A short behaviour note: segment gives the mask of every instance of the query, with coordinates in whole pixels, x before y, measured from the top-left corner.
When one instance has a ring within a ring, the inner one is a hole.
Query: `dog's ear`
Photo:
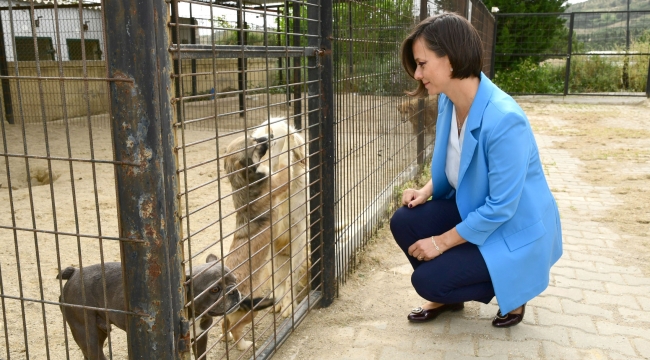
[[[208,263],[212,262],[219,261],[219,259],[216,255],[212,254],[209,254],[206,259],[206,263]]]

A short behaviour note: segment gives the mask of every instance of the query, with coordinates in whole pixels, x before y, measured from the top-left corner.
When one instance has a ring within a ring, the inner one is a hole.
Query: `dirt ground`
[[[113,165],[105,163],[76,162],[71,166],[66,161],[52,161],[53,179],[48,178],[48,163],[44,160],[30,159],[29,177],[22,158],[10,158],[8,167],[2,158],[0,162],[0,203],[8,204],[0,214],[0,225],[45,230],[38,234],[20,230],[16,238],[10,229],[0,228],[0,272],[2,293],[50,302],[58,302],[60,286],[55,277],[59,268],[98,263],[102,253],[105,261],[120,261],[118,241],[106,240],[101,243],[92,236],[117,236],[116,206]],[[639,105],[596,105],[529,103],[522,102],[536,133],[557,138],[554,146],[567,150],[582,161],[579,177],[599,186],[607,186],[620,203],[607,217],[599,216],[592,219],[618,228],[621,234],[627,234],[619,245],[631,255],[619,261],[633,262],[650,274],[650,242],[650,108],[650,102]],[[345,336],[346,324],[367,319],[368,313],[378,319],[394,319],[395,332],[404,327],[403,313],[422,302],[408,284],[400,280],[412,271],[386,229],[382,229],[361,253],[357,270],[340,290],[340,296],[331,307],[313,311],[281,348],[275,358],[295,358],[295,348],[302,347],[299,358],[310,359],[326,350],[336,359],[342,349],[327,349],[328,336]],[[224,174],[217,160],[217,150],[223,155],[229,137],[221,138],[217,147],[213,129],[190,128],[184,131],[182,143],[192,145],[182,149],[180,163],[188,177],[181,175],[182,189],[193,189],[182,200],[184,209],[197,210],[183,223],[185,236],[192,235],[191,253],[196,254],[204,249],[217,249],[222,245],[217,239],[226,238],[235,226],[228,197],[219,203],[212,203],[217,194],[230,194],[229,182],[213,181]],[[80,358],[80,352],[69,335],[66,341],[58,306],[4,299],[3,305],[12,358],[21,358],[42,359],[49,349],[52,358]],[[5,139],[1,139],[0,146],[9,153],[23,153],[27,142],[29,154],[67,158],[112,160],[112,147],[107,119],[96,116],[92,132],[81,122],[67,130],[62,124],[51,124],[46,142],[42,124],[28,125],[24,136],[20,127],[5,128]],[[386,156],[386,149],[403,156],[414,154],[413,143],[408,141],[409,123],[391,122],[369,127],[383,134],[396,134],[374,140],[363,135],[363,125],[380,120],[388,107],[396,117],[394,99],[374,108],[372,114],[341,113],[340,131],[349,134],[336,140],[345,157],[340,164],[344,168],[354,167],[362,158],[365,166],[389,173],[396,171],[405,160]],[[365,178],[349,178],[336,190],[361,197],[373,195],[362,189],[375,186],[379,189],[386,185],[365,174]],[[112,335],[113,358],[126,358],[124,332],[116,331]],[[5,331],[3,323],[0,327],[0,359],[5,356]],[[87,234],[87,238],[65,235],[54,236],[47,231]],[[571,209],[590,217],[589,209]],[[470,303],[465,311],[479,311],[477,307]],[[11,171],[11,185],[7,181],[7,170]],[[21,346],[26,336],[29,348]],[[188,116],[201,117],[197,110]],[[204,261],[205,256],[201,255],[193,261]],[[47,336],[42,322],[47,322]],[[559,186],[554,192],[566,191]]]
[[[627,255],[616,257],[619,264],[634,265],[644,270],[646,277],[650,272],[650,100],[638,105],[609,105],[544,103],[519,101],[528,116],[536,135],[553,137],[554,147],[568,150],[572,156],[581,160],[580,169],[575,176],[596,186],[609,188],[616,203],[615,209],[606,216],[592,215],[596,211],[571,207],[571,211],[577,212],[587,219],[605,224],[618,232],[622,239],[618,245]],[[392,332],[417,336],[404,317],[412,307],[419,306],[424,300],[415,293],[407,279],[413,270],[393,240],[389,230],[384,226],[358,257],[357,271],[349,276],[346,284],[339,289],[339,296],[330,307],[313,311],[309,316],[282,346],[274,359],[323,359],[360,358],[348,348],[332,347],[333,343],[340,344],[354,332],[352,325],[365,324],[369,332],[384,330],[388,326]],[[465,317],[476,317],[479,311],[478,303],[466,303]],[[555,193],[567,191],[561,187],[551,189]],[[544,156],[542,151],[542,162],[547,166]]]

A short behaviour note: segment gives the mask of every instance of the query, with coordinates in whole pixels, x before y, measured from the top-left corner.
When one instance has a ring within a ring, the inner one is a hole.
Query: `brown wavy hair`
[[[414,60],[413,45],[415,41],[421,38],[428,49],[432,51],[439,57],[447,56],[453,69],[451,78],[463,79],[471,77],[480,77],[483,65],[482,53],[483,49],[481,39],[478,32],[467,19],[455,13],[444,13],[423,19],[402,43],[401,48],[401,59],[402,65],[411,78],[413,79],[417,65]],[[417,89],[406,93],[412,96],[422,96],[426,94],[426,89],[420,80]]]

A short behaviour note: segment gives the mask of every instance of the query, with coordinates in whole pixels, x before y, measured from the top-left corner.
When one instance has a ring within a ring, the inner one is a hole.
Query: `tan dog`
[[[272,173],[288,170],[290,180],[286,191],[278,192],[273,197],[274,207],[277,211],[278,218],[274,217],[273,238],[273,257],[277,289],[274,293],[274,297],[279,301],[275,308],[276,312],[282,312],[283,318],[292,315],[292,297],[296,305],[307,295],[309,279],[308,271],[310,267],[309,256],[310,252],[308,230],[307,178],[305,153],[306,147],[304,139],[296,129],[281,118],[272,118],[253,131],[253,137],[268,137],[272,139],[270,150],[263,159],[270,159]]]
[[[419,106],[418,104],[419,98],[405,98],[397,107],[402,117],[402,123],[407,121],[411,122],[413,134],[418,134],[418,128]],[[435,134],[438,108],[437,105],[437,96],[429,96],[429,98],[424,100],[424,130],[425,134]]]
[[[289,170],[285,170],[271,174],[268,166],[261,161],[269,149],[269,140],[267,136],[255,138],[251,136],[247,138],[242,136],[232,141],[227,148],[227,154],[224,163],[232,188],[232,195],[236,213],[236,228],[229,253],[224,259],[225,263],[232,271],[239,282],[237,286],[243,298],[262,298],[265,294],[265,283],[270,282],[267,263],[271,253],[271,221],[279,218],[276,210],[272,210],[275,195],[288,191]],[[240,309],[226,316],[223,325],[224,335],[230,331],[240,350],[245,350],[251,346],[252,342],[243,340],[243,327],[252,321],[252,311]]]

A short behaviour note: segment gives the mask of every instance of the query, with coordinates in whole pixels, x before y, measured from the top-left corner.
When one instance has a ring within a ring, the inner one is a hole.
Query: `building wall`
[[[9,79],[13,111],[15,122],[19,124],[21,117],[27,123],[41,122],[44,117],[48,121],[62,119],[66,113],[68,118],[104,113],[108,111],[109,98],[107,81],[103,80],[93,81],[67,80],[63,81],[64,86],[62,91],[61,82],[57,80],[44,80],[40,82],[36,80],[16,79]],[[237,59],[216,59],[217,74],[216,79],[216,93],[238,90]],[[84,77],[82,61],[66,61],[61,63],[64,77]],[[105,61],[86,61],[87,78],[106,78]],[[59,77],[59,61],[39,61],[41,77]],[[214,85],[212,75],[198,75],[197,80],[197,94],[208,94]],[[248,89],[263,87],[266,83],[266,71],[248,73]],[[18,66],[18,73],[22,76],[35,77],[37,74],[36,61],[19,61]],[[212,72],[212,59],[207,59],[196,60],[196,72]],[[251,71],[256,69],[263,70],[266,65],[265,59],[249,59],[247,69]],[[192,95],[192,84],[191,77],[183,77],[183,92],[184,96]],[[188,74],[191,70],[191,60],[183,60],[182,73]],[[10,61],[8,67],[12,75],[16,63]],[[66,106],[64,110],[63,104],[64,97]]]
[[[58,36],[57,33],[56,22],[54,9],[35,9],[34,18],[39,20],[39,26],[35,28],[36,37],[48,37],[52,39],[52,43],[55,51],[55,60],[69,61],[67,39],[81,39],[81,25],[79,19],[79,10],[75,8],[63,8],[58,10]],[[12,37],[33,37],[29,9],[25,10],[12,10],[11,13],[7,10],[0,11],[0,15],[2,23],[7,61],[12,62],[15,58]],[[81,23],[86,23],[88,30],[84,31],[84,39],[99,40],[101,49],[105,48],[102,29],[102,15],[100,10],[92,9],[84,9]],[[19,6],[24,7],[27,3],[17,2],[12,2],[13,7]],[[0,7],[8,7],[8,1],[0,0]]]

